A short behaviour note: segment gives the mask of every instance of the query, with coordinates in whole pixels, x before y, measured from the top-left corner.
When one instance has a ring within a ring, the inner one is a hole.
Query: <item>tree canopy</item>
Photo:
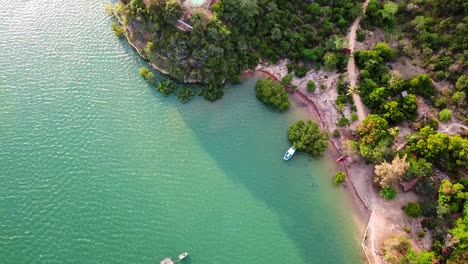
[[[272,105],[281,111],[284,111],[288,109],[290,105],[287,94],[283,85],[279,84],[281,83],[274,82],[269,78],[265,78],[258,81],[256,85],[256,92],[257,98],[266,103]]]
[[[301,120],[293,124],[289,127],[288,134],[289,139],[297,149],[297,150],[304,151],[310,154],[315,157],[322,155],[327,148],[328,144],[328,136],[326,132],[321,131],[318,124],[309,120],[305,122]]]

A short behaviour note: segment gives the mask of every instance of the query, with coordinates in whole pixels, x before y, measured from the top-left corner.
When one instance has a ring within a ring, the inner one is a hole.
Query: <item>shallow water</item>
[[[141,79],[137,69],[145,64],[124,41],[116,39],[110,28],[110,21],[102,7],[108,1],[88,0],[31,0],[2,3],[0,10],[4,16],[0,21],[0,163],[0,258],[3,263],[155,263],[167,256],[175,257],[182,252],[190,252],[190,257],[184,263],[362,263],[356,228],[352,225],[351,214],[342,189],[333,186],[324,160],[314,160],[298,153],[286,164],[281,158],[289,146],[286,135],[288,125],[303,116],[296,108],[283,114],[268,111],[254,96],[254,78],[226,89],[225,98],[215,103],[209,103],[198,97],[186,105],[179,104],[176,99],[163,97]]]

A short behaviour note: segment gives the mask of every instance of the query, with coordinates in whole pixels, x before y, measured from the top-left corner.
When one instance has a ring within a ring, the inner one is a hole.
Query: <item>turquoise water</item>
[[[2,263],[155,263],[167,256],[175,257],[182,252],[190,252],[190,258],[185,263],[362,263],[362,258],[357,235],[343,190],[331,185],[332,173],[324,160],[314,160],[298,153],[287,164],[280,159],[289,146],[286,137],[287,125],[304,116],[296,108],[283,115],[269,111],[254,96],[254,78],[226,89],[225,98],[215,103],[209,103],[198,97],[186,105],[179,104],[175,98],[164,98],[138,76],[138,68],[147,63],[137,57],[125,41],[116,39],[110,28],[110,20],[103,10],[103,5],[110,2],[94,0],[9,1],[0,5],[0,12],[4,15],[0,21],[0,183],[0,258]]]

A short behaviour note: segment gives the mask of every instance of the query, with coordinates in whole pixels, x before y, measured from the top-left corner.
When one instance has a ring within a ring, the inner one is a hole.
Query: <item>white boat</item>
[[[179,261],[183,259],[188,256],[188,253],[183,253],[179,255],[178,258]]]
[[[285,154],[283,158],[286,161],[290,159],[294,154],[296,150],[296,149],[293,145],[292,147],[288,149],[288,150]]]

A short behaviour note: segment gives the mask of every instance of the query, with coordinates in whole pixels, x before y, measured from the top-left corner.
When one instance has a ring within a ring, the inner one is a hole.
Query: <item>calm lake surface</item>
[[[240,264],[249,263],[363,263],[358,236],[344,190],[332,185],[333,172],[328,169],[325,160],[314,160],[299,153],[286,164],[281,157],[288,148],[287,129],[289,124],[304,117],[299,108],[283,114],[272,112],[259,103],[254,94],[255,77],[237,85],[229,85],[222,100],[215,103],[209,103],[198,97],[184,106],[174,97],[165,98],[144,82],[138,73],[138,68],[147,64],[124,41],[116,39],[110,27],[110,19],[102,8],[110,1],[86,0],[31,0],[27,1],[3,1],[0,10],[0,109],[0,263],[156,263],[168,256],[174,257],[183,252],[189,252],[191,257],[181,263],[195,264],[218,263]]]

